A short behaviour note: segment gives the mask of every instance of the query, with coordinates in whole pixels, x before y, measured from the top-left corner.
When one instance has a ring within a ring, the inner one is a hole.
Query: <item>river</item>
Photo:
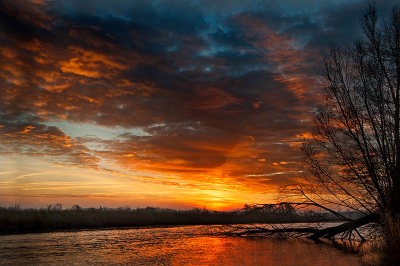
[[[227,228],[223,226],[178,226],[174,227],[163,227],[120,229],[91,230],[64,232],[25,234],[0,236],[0,265],[225,265],[276,265],[280,266],[297,265],[319,265],[327,266],[331,265],[354,266],[361,265],[359,256],[336,249],[330,246],[298,240],[288,240],[254,237],[234,237],[222,236],[215,234]]]

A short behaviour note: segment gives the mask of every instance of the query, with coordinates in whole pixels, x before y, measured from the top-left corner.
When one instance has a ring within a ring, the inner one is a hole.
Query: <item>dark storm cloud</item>
[[[97,168],[100,160],[112,161],[125,169],[174,174],[196,173],[193,178],[198,178],[201,173],[215,173],[231,178],[248,186],[282,184],[295,175],[300,161],[298,152],[289,147],[297,136],[308,132],[313,109],[318,102],[316,72],[320,52],[330,40],[348,44],[358,31],[357,21],[359,12],[364,3],[359,1],[321,3],[317,0],[301,4],[296,1],[250,1],[246,3],[239,1],[84,1],[0,1],[0,82],[1,90],[0,109],[3,116],[13,117],[14,121],[6,120],[1,129],[3,150],[34,156],[47,154],[55,160],[65,153],[67,164]],[[113,128],[142,129],[148,136],[123,135],[111,140],[81,138],[74,140],[59,129],[45,124],[59,121],[94,124]],[[88,143],[96,143],[104,147],[93,152],[86,149]],[[378,2],[378,7],[388,7],[391,1]],[[17,149],[16,143],[27,150]]]

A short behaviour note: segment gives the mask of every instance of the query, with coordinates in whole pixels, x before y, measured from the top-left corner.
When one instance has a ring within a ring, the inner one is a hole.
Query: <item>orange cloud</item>
[[[315,52],[309,51],[303,47],[299,46],[297,42],[289,36],[277,33],[271,29],[267,20],[253,17],[249,14],[239,14],[235,17],[236,21],[242,24],[250,32],[244,37],[247,39],[254,39],[253,43],[255,47],[270,51],[265,56],[265,60],[272,60],[275,64],[275,71],[284,74],[279,78],[284,82],[290,82],[288,88],[300,98],[309,97],[311,96],[307,93],[318,86],[314,77],[315,73],[312,76],[308,77],[307,71],[303,71],[309,67],[307,63],[311,61],[318,61],[319,57]]]
[[[51,9],[52,3],[47,1],[37,0],[30,0],[26,1],[17,1],[7,2],[2,5],[3,11],[8,14],[24,21],[32,25],[46,29],[50,30],[55,23],[57,18],[50,14],[49,15]]]
[[[308,62],[316,60],[316,56],[287,35],[274,31],[267,20],[258,18],[252,13],[237,13],[229,23],[236,23],[237,28],[222,30],[219,37],[207,23],[189,29],[171,29],[169,25],[148,25],[142,21],[131,21],[112,16],[105,18],[86,14],[87,21],[78,16],[66,16],[49,1],[22,1],[15,4],[6,2],[0,9],[5,18],[18,21],[22,26],[1,34],[0,61],[0,78],[2,94],[0,101],[0,154],[11,156],[29,156],[68,167],[90,169],[107,172],[128,182],[138,173],[145,177],[134,179],[141,183],[204,193],[203,201],[210,203],[213,196],[222,200],[233,201],[229,193],[243,192],[256,194],[273,193],[280,186],[299,176],[298,165],[301,155],[290,147],[299,143],[295,135],[308,136],[312,107],[317,99],[314,95],[316,84]],[[85,125],[99,127],[108,132],[107,137],[102,136],[101,131],[85,132]],[[65,123],[65,129],[48,126],[52,123]],[[82,125],[81,130],[69,130],[68,125]],[[144,135],[128,133],[140,128]]]

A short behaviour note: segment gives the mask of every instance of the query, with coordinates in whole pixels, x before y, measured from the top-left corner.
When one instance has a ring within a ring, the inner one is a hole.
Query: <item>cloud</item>
[[[100,160],[91,154],[89,149],[84,145],[77,142],[61,131],[60,129],[53,126],[47,126],[43,124],[25,122],[15,123],[7,121],[7,117],[3,116],[0,123],[0,140],[1,154],[8,156],[27,156],[36,157],[51,161],[55,164],[64,165],[72,167],[81,167],[95,169],[99,169],[99,164]],[[20,178],[28,175],[23,175],[17,178]]]
[[[347,43],[357,32],[356,20],[363,2],[354,1],[322,3],[310,0],[308,5],[300,5],[295,1],[276,2],[272,1],[88,1],[83,5],[78,1],[0,1],[0,111],[1,119],[0,136],[1,154],[11,156],[32,156],[67,166],[104,170],[103,164],[113,164],[111,171],[140,172],[172,177],[173,181],[161,178],[165,186],[194,187],[223,184],[228,188],[241,188],[259,192],[270,191],[299,176],[300,153],[292,148],[298,136],[308,136],[314,108],[320,100],[319,85],[316,78],[320,52],[331,38],[337,38],[340,43]],[[50,124],[64,121],[68,124],[89,124],[126,132],[109,139],[103,139],[86,131],[78,137],[69,136],[65,131]],[[129,133],[133,128],[146,132],[146,137]],[[383,1],[378,4],[383,7],[388,6],[391,1]]]

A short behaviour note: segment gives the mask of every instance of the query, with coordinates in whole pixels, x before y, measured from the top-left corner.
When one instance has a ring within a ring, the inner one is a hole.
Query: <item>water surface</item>
[[[227,228],[222,226],[180,226],[178,227],[166,227],[98,230],[12,235],[0,236],[0,265],[132,265],[275,265],[281,266],[296,265],[320,265],[327,266],[331,265],[354,266],[361,265],[358,255],[343,252],[327,245],[319,245],[309,242],[294,240],[287,240],[253,237],[232,237],[213,235]]]

